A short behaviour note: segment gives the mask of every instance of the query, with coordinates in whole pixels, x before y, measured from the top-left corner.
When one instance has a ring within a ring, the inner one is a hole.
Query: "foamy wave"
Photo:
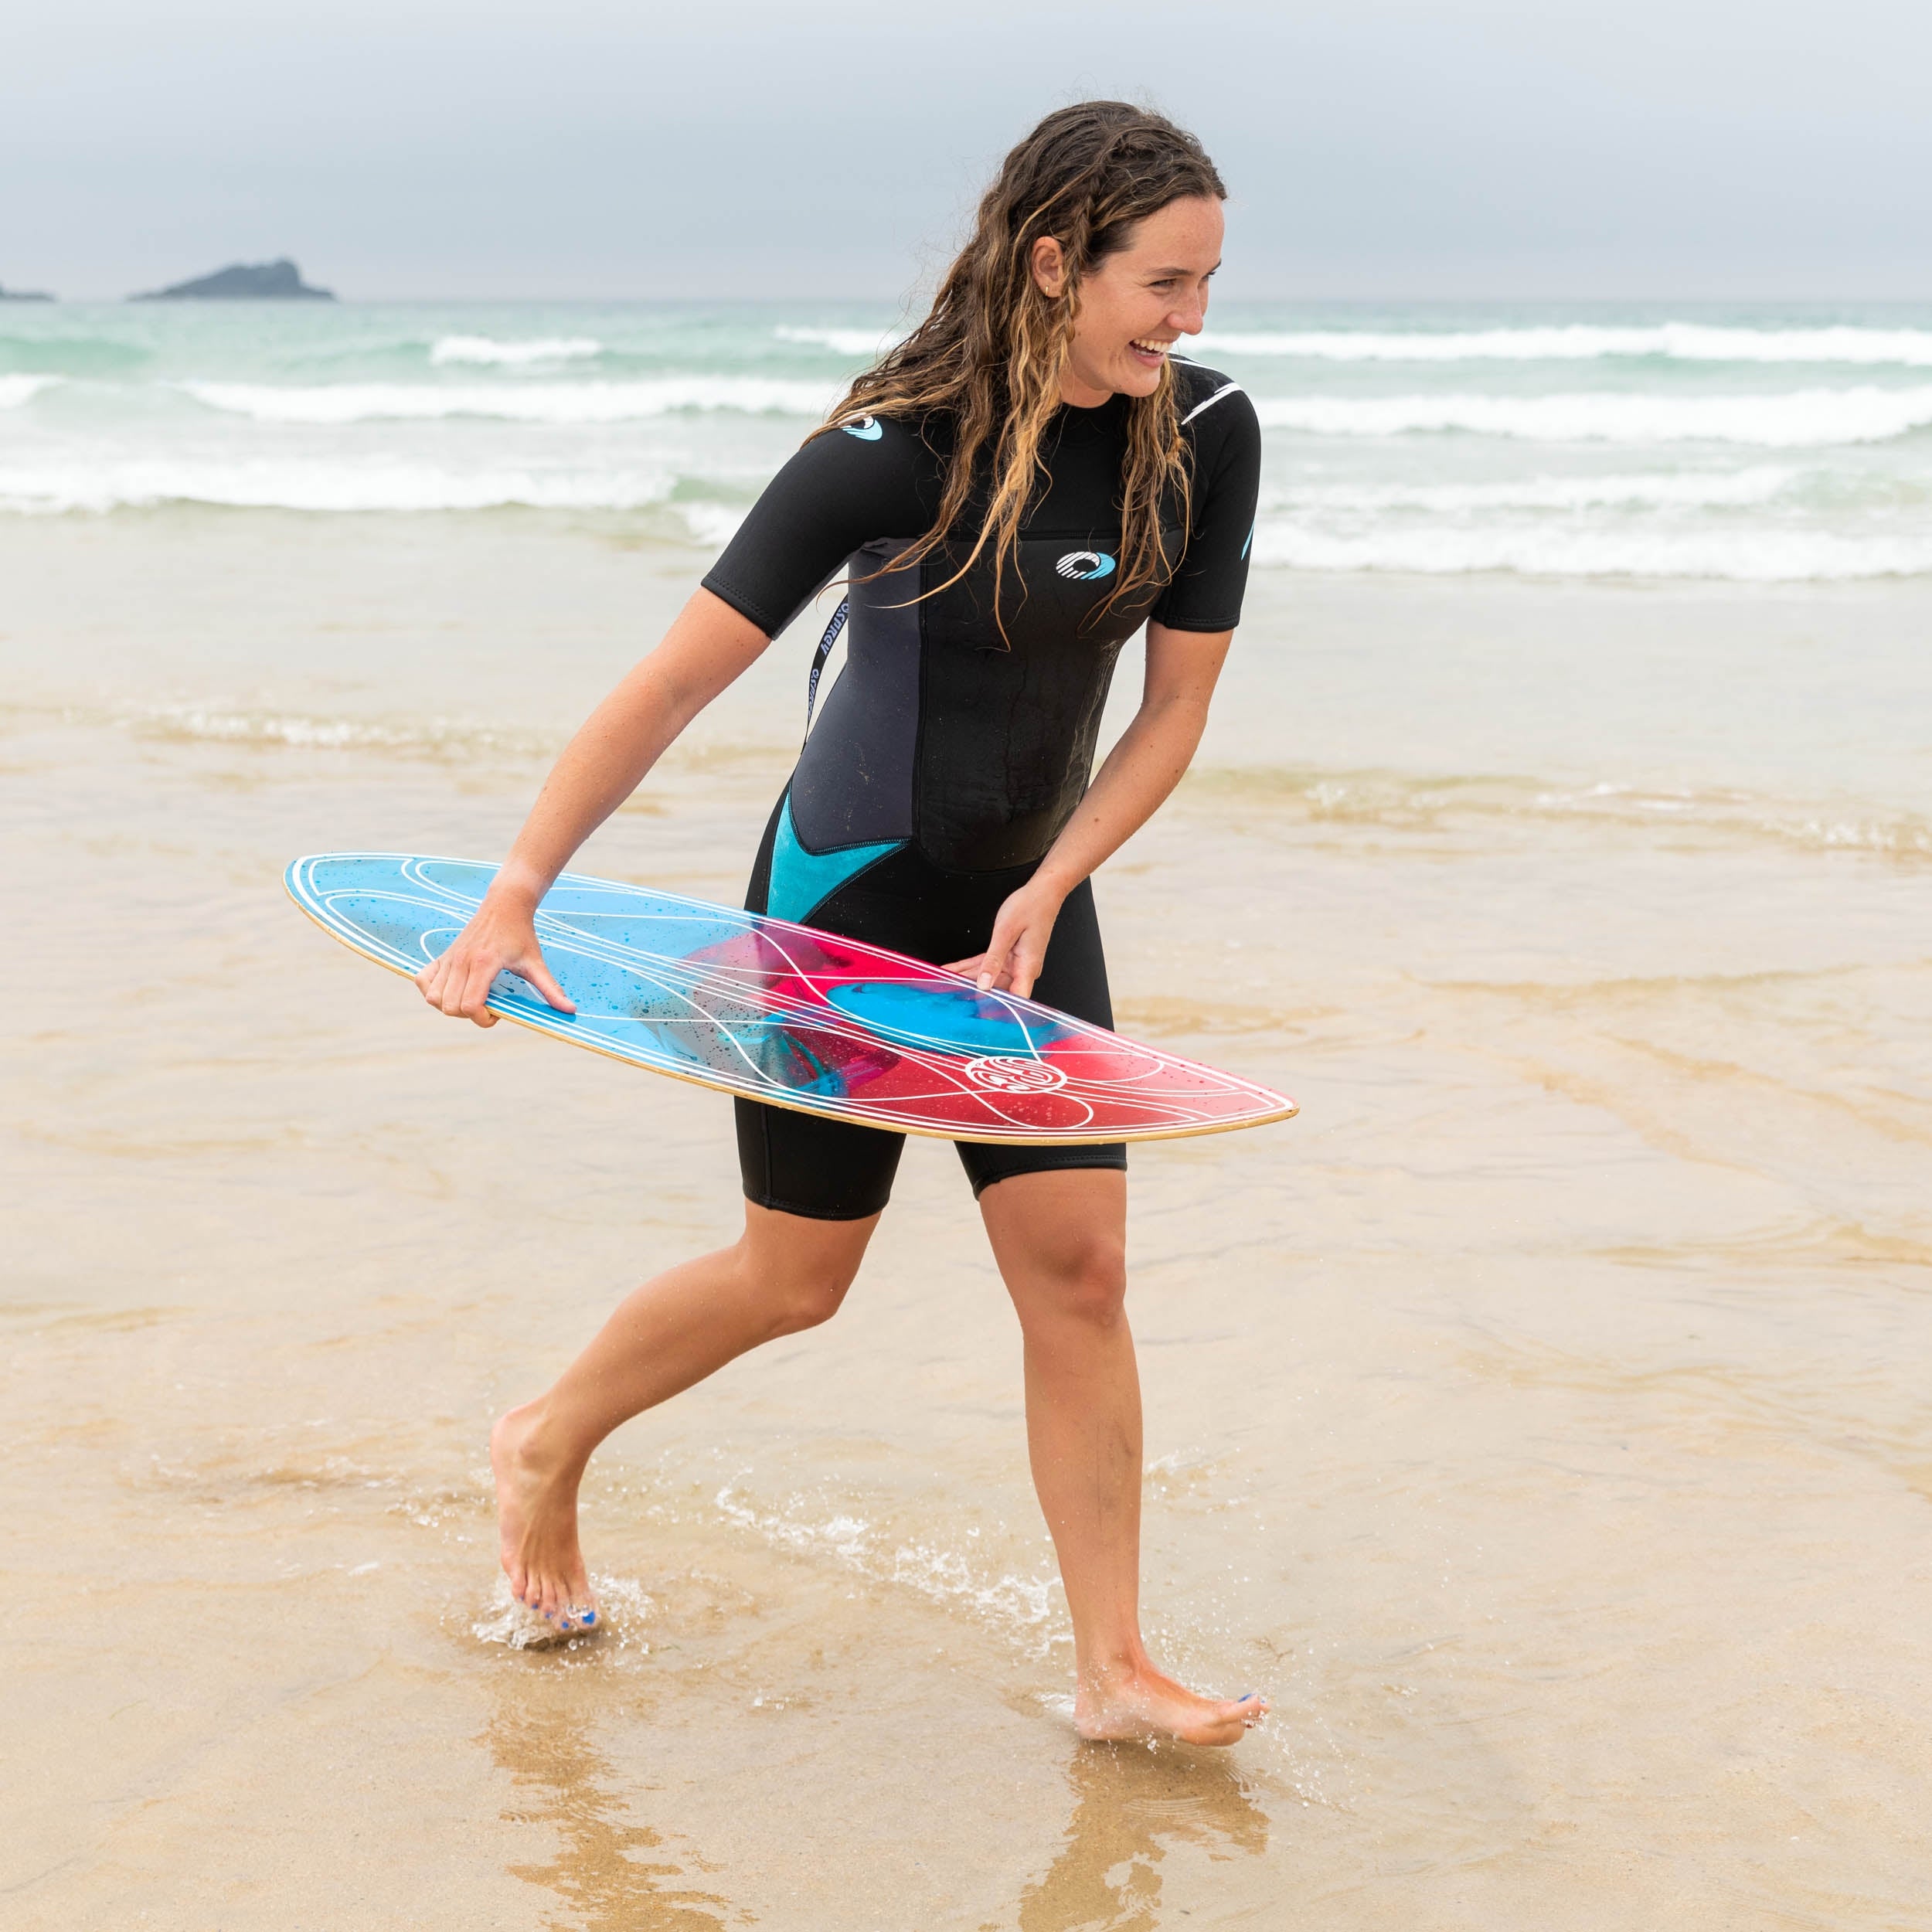
[[[437,719],[386,722],[254,711],[225,711],[195,705],[162,707],[135,714],[125,720],[139,735],[164,739],[213,742],[262,748],[394,752],[439,758],[459,758],[486,753],[526,757],[543,755],[554,749],[553,741],[538,734],[513,733]]]
[[[508,468],[471,471],[400,462],[203,461],[159,458],[0,468],[0,509],[19,513],[99,512],[172,503],[326,512],[470,511],[505,508],[631,510],[663,504],[674,481],[665,473],[631,471],[546,473]],[[678,505],[702,542],[713,512],[736,523],[743,515],[720,505],[697,503]]]
[[[62,382],[64,379],[55,375],[0,375],[0,409],[15,407],[25,404],[37,395]]]
[[[1253,553],[1259,564],[1308,570],[1459,574],[1493,572],[1557,577],[1651,577],[1772,583],[1858,580],[1932,574],[1932,538],[1852,538],[1825,532],[1797,530],[1622,531],[1526,526],[1495,528],[1419,528],[1336,535],[1287,519],[1265,519],[1257,531]]]
[[[691,502],[678,503],[673,506],[683,518],[695,544],[711,547],[722,547],[744,522],[747,511],[720,504]]]
[[[1311,820],[1372,825],[1430,835],[1460,819],[1594,818],[1634,831],[1666,825],[1675,838],[1693,832],[1711,837],[1774,844],[1815,853],[1852,852],[1914,866],[1932,862],[1932,822],[1920,814],[1849,800],[1779,799],[1735,790],[1669,788],[1611,781],[1562,788],[1529,777],[1417,775],[1389,771],[1207,767],[1191,774],[1185,784],[1279,821],[1284,811],[1299,811]]]
[[[546,338],[521,342],[499,342],[485,337],[453,335],[440,338],[434,344],[430,359],[433,364],[522,365],[580,359],[601,354],[603,344],[589,338]]]
[[[198,381],[184,382],[179,388],[209,408],[266,422],[338,425],[363,421],[474,417],[557,424],[606,423],[654,417],[684,410],[821,417],[836,399],[836,391],[822,384],[781,379],[718,376],[658,379],[632,382],[448,386],[371,383],[300,387]]]
[[[1777,447],[1882,442],[1932,423],[1932,387],[1862,388],[1743,396],[1671,397],[1651,394],[1577,393],[1526,397],[1461,394],[1362,398],[1293,397],[1256,400],[1263,425],[1348,437],[1458,431],[1533,441],[1645,444],[1702,441]]]
[[[1614,357],[1655,357],[1696,362],[1932,366],[1932,331],[1839,326],[1811,328],[1757,329],[1672,321],[1655,326],[1624,328],[1583,325],[1436,333],[1339,331],[1204,333],[1197,341],[1205,352],[1328,360],[1413,362],[1588,360]]]
[[[567,1636],[512,1597],[506,1578],[497,1577],[485,1614],[470,1622],[471,1634],[480,1642],[503,1645],[512,1650],[583,1649],[594,1645],[600,1653],[614,1649],[647,1657],[651,1648],[645,1633],[658,1604],[634,1579],[594,1573],[590,1578],[603,1613],[597,1627]]]
[[[1439,512],[1502,509],[1572,511],[1602,508],[1686,508],[1751,506],[1769,502],[1787,488],[1802,472],[1785,468],[1762,466],[1724,473],[1646,473],[1567,477],[1540,476],[1485,484],[1322,485],[1300,487],[1272,494],[1264,502],[1271,510],[1313,508],[1350,510],[1414,509]]]
[[[865,328],[781,325],[773,331],[777,340],[828,348],[842,356],[875,358],[900,339],[900,332],[893,328]]]
[[[904,1587],[937,1602],[957,1604],[1011,1636],[1030,1638],[1036,1646],[1052,1611],[1054,1583],[1045,1577],[1023,1577],[1006,1572],[991,1574],[984,1563],[923,1541],[902,1541],[882,1534],[864,1519],[841,1513],[819,1521],[795,1507],[771,1512],[754,1509],[729,1486],[718,1492],[715,1505],[723,1516],[774,1546],[805,1556],[825,1555],[870,1579]]]

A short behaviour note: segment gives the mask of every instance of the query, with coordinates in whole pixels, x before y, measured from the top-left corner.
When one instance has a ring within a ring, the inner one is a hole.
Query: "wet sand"
[[[736,1192],[726,1104],[512,1029],[459,1030],[313,930],[280,893],[288,857],[332,846],[498,853],[563,733],[682,598],[699,560],[585,521],[337,519],[164,512],[0,530],[1,757],[13,909],[5,1054],[5,1759],[0,1896],[21,1926],[1093,1927],[1898,1927],[1928,1922],[1932,1417],[1927,1408],[1932,743],[1923,587],[1726,594],[1264,577],[1202,769],[1099,883],[1122,1026],[1295,1092],[1305,1113],[1287,1126],[1135,1151],[1131,1237],[1148,1419],[1148,1629],[1165,1658],[1205,1686],[1273,1696],[1270,1726],[1230,1753],[1080,1745],[1070,1730],[1065,1614],[1025,1469],[1017,1338],[951,1149],[919,1145],[847,1310],[628,1428],[593,1466],[585,1528],[613,1621],[602,1640],[546,1655],[509,1648],[486,1495],[488,1418],[546,1381],[640,1274],[731,1234]],[[732,896],[796,742],[808,641],[792,638],[585,852],[585,869]]]

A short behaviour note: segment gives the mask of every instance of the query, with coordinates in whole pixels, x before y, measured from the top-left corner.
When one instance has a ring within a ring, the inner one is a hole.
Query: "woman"
[[[1239,614],[1257,486],[1260,437],[1253,409],[1233,383],[1169,355],[1179,337],[1199,331],[1222,243],[1223,185],[1197,141],[1157,114],[1103,101],[1054,113],[1008,156],[926,321],[865,376],[774,481],[665,637],[602,704],[562,756],[488,897],[457,940],[417,981],[431,1005],[487,1026],[489,985],[507,968],[570,1011],[536,940],[534,908],[581,842],[631,791],[679,733],[833,577],[849,584],[849,661],[767,827],[750,884],[750,907],[893,947],[1111,1026],[1107,976],[1088,876],[1154,812],[1188,767]],[[1267,1706],[1196,1696],[1154,1668],[1137,1622],[1141,1427],[1135,1354],[1124,1312],[1124,1148],[960,1146],[1022,1329],[1031,1467],[1059,1559],[1077,1643],[1077,1724],[1086,1736],[1233,1743]],[[547,1394],[502,1417],[492,1434],[504,1566],[517,1598],[565,1631],[597,1618],[575,1525],[577,1488],[591,1451],[613,1429],[761,1342],[825,1321],[840,1305],[888,1198],[903,1140],[895,1134],[736,1101],[747,1213],[741,1239],[639,1287]],[[1113,660],[1145,621],[1147,671],[1141,709],[1090,787],[1088,776]]]

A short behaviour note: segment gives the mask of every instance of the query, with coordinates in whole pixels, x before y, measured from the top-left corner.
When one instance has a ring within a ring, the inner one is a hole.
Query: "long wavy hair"
[[[885,567],[910,570],[952,536],[981,479],[986,488],[985,509],[965,560],[940,589],[956,582],[992,548],[996,622],[1005,570],[1017,566],[1018,534],[1045,468],[1039,451],[1069,361],[1083,278],[1100,263],[1129,244],[1135,224],[1177,200],[1193,196],[1226,199],[1226,186],[1198,139],[1160,114],[1121,102],[1097,100],[1049,114],[1008,155],[978,206],[974,234],[945,274],[926,319],[854,383],[817,435],[869,416],[917,421],[936,413],[948,419],[953,435],[946,481],[934,526]],[[1151,395],[1128,398],[1128,446],[1123,463],[1120,570],[1105,609],[1165,580],[1170,568],[1162,536],[1164,506],[1178,502],[1185,527],[1190,480],[1170,366]],[[1032,274],[1033,246],[1043,236],[1059,241],[1066,273],[1060,294],[1049,298]]]

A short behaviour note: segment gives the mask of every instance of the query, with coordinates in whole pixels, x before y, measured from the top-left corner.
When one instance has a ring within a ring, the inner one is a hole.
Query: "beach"
[[[951,1150],[918,1143],[846,1308],[626,1427],[592,1464],[584,1534],[611,1627],[563,1651],[515,1649],[488,1494],[488,1422],[549,1380],[635,1280],[734,1233],[738,1190],[726,1103],[509,1028],[458,1029],[308,924],[279,884],[297,853],[349,848],[499,856],[574,723],[665,625],[827,386],[889,330],[889,316],[726,317],[701,354],[688,315],[430,318],[348,310],[294,343],[129,342],[84,317],[0,364],[0,753],[13,906],[5,1054],[6,1789],[0,1894],[23,1927],[1896,1927],[1932,1921],[1922,1828],[1932,1675],[1932,1412],[1927,1412],[1932,720],[1920,318],[1701,319],[1733,338],[1655,336],[1670,318],[1247,318],[1224,355],[1274,426],[1250,601],[1206,745],[1180,793],[1096,882],[1121,1029],[1294,1093],[1298,1120],[1132,1153],[1130,1298],[1148,1412],[1145,1621],[1156,1655],[1190,1682],[1272,1698],[1267,1725],[1227,1753],[1078,1742],[1064,1606],[1026,1469],[1018,1336]],[[802,730],[809,614],[699,724],[582,855],[583,869],[733,902]],[[1388,349],[1397,332],[1478,339],[1457,359]],[[1505,342],[1512,329],[1652,331],[1649,337]],[[323,373],[327,328],[364,332]],[[1134,646],[1109,716],[1131,710]]]

